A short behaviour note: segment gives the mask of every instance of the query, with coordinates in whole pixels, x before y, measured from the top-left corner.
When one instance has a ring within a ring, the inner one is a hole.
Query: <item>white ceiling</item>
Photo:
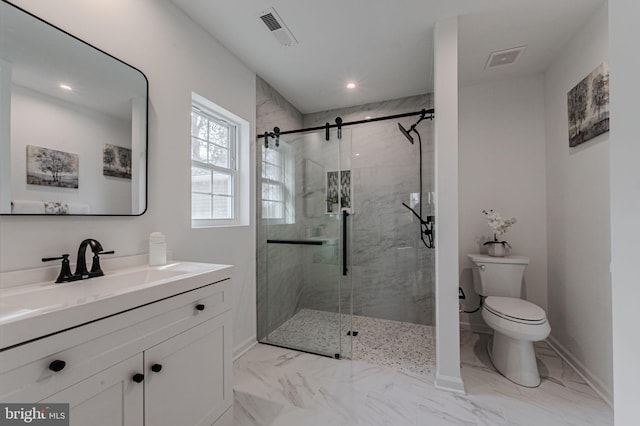
[[[303,113],[308,113],[431,92],[432,88],[432,32],[436,21],[453,16],[460,15],[459,28],[460,85],[464,85],[544,71],[561,48],[605,0],[321,0],[311,1],[287,0],[171,0],[180,8],[285,97]],[[260,12],[273,6],[298,41],[298,45],[286,47],[279,44],[259,18]],[[490,52],[520,46],[529,46],[514,65],[484,70]],[[352,80],[358,83],[358,87],[350,92],[344,85]]]

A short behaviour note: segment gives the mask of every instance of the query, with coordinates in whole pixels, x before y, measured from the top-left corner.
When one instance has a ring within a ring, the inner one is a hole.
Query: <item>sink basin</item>
[[[150,269],[146,270],[139,270],[113,274],[101,277],[61,284],[49,284],[37,285],[4,294],[0,297],[2,308],[0,312],[0,324],[10,316],[15,317],[15,311],[20,311],[23,315],[28,311],[52,309],[65,306],[82,304],[92,300],[97,300],[134,287],[178,276],[186,272],[179,270],[167,270]]]
[[[105,273],[105,276],[66,283],[57,284],[50,282],[25,285],[0,291],[0,349],[129,309],[216,282],[229,277],[230,266],[189,262],[176,262],[167,265],[159,266],[143,266]]]

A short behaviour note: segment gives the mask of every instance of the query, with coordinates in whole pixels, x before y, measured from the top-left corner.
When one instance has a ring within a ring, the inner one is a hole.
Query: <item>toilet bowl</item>
[[[527,387],[537,387],[540,383],[533,342],[543,340],[549,336],[551,329],[544,310],[538,306],[520,298],[522,294],[522,282],[524,271],[529,259],[522,256],[510,256],[498,258],[479,254],[468,255],[474,265],[473,274],[474,288],[478,294],[484,297],[482,312],[482,316],[486,323],[493,331],[493,336],[488,345],[488,354],[495,368],[504,376],[515,383]]]
[[[482,311],[482,316],[488,326],[494,330],[493,336],[488,345],[488,354],[495,368],[504,376],[515,383],[527,387],[537,387],[540,383],[533,342],[542,340],[548,337],[551,330],[544,311],[536,305],[521,299],[506,297],[490,296],[485,299]]]

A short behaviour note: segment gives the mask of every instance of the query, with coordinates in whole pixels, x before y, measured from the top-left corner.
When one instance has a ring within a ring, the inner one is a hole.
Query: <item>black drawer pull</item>
[[[50,363],[48,369],[54,372],[58,372],[64,369],[66,365],[66,362],[61,360],[55,360]]]
[[[132,380],[137,383],[141,383],[144,379],[144,374],[138,373],[133,375]]]
[[[151,369],[152,371],[157,373],[161,371],[162,369],[162,365],[160,364],[153,364],[151,367]]]
[[[203,311],[205,309],[205,305],[203,304],[199,304],[195,306],[196,310],[201,311]]]

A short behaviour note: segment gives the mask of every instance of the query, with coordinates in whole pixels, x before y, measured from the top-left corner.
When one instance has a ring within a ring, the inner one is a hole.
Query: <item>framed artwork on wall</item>
[[[609,76],[608,65],[604,61],[586,77],[570,90],[567,95],[569,142],[569,147],[575,147],[601,134],[609,131]]]

